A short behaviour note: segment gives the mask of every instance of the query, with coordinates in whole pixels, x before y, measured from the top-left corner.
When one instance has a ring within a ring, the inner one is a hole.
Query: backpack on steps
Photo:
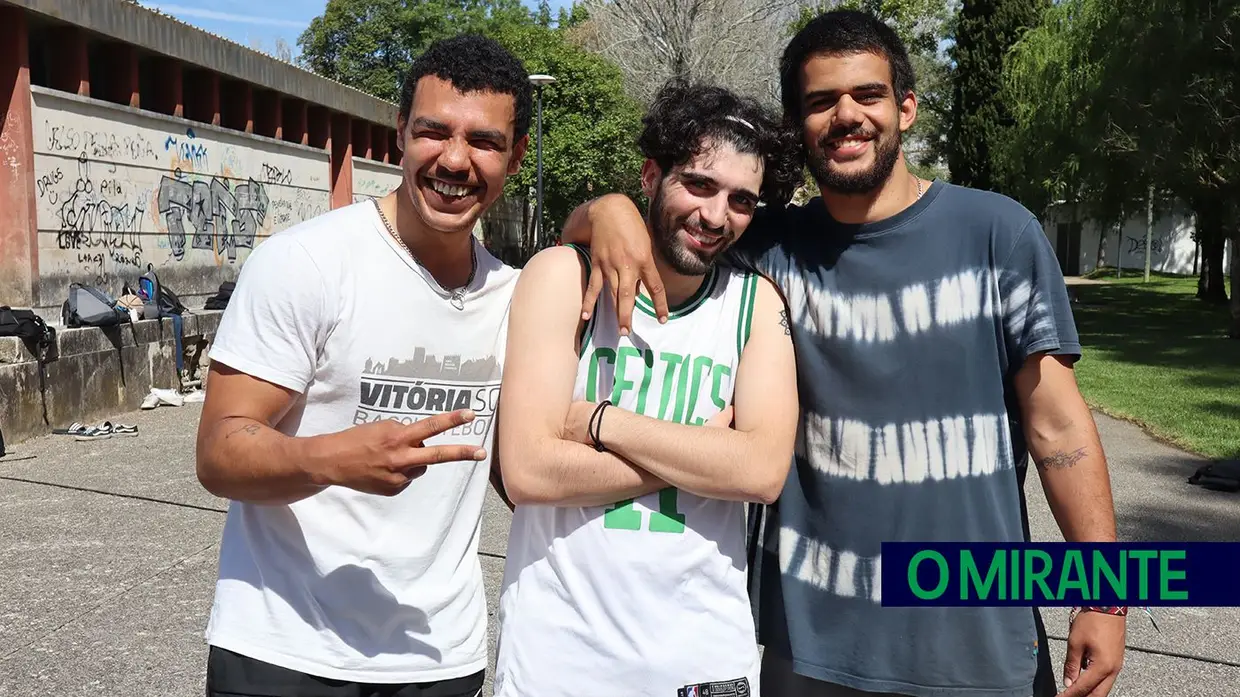
[[[138,287],[138,294],[144,302],[143,319],[150,319],[180,315],[186,312],[188,308],[183,305],[176,293],[161,283],[154,269],[152,264],[148,264],[148,270],[139,278]]]
[[[235,288],[235,282],[229,281],[221,284],[216,294],[207,299],[204,305],[204,309],[209,310],[224,310],[227,306],[232,293]]]
[[[67,327],[80,327],[87,326],[100,327],[115,326],[129,321],[128,313],[123,308],[118,308],[116,300],[101,289],[77,283],[70,283],[68,297],[62,307],[62,323]]]

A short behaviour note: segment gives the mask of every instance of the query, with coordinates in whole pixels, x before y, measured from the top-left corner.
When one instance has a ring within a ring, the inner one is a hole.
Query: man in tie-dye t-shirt
[[[1115,523],[1107,467],[1091,414],[1079,393],[1072,368],[1081,351],[1061,271],[1037,218],[1017,202],[997,194],[919,178],[908,171],[901,136],[916,120],[914,77],[905,48],[889,27],[863,12],[835,11],[818,16],[790,41],[780,67],[785,114],[801,126],[806,159],[822,195],[799,208],[761,211],[736,249],[740,259],[771,278],[787,298],[796,353],[802,416],[793,468],[779,501],[765,512],[752,589],[764,653],[763,697],[834,697],[882,694],[924,697],[1023,697],[1056,693],[1039,615],[1026,608],[903,608],[881,606],[882,541],[1024,541],[1029,537],[1022,485],[1031,455],[1061,532],[1068,541],[1114,541]],[[625,196],[610,195],[581,206],[565,225],[566,241],[591,241],[595,275],[584,305],[591,308],[604,276],[623,291],[642,281],[665,314],[639,214]],[[1080,613],[1070,629],[1064,676],[1072,696],[1106,696],[1122,664],[1126,618],[1098,611]],[[619,323],[630,321],[622,301]]]

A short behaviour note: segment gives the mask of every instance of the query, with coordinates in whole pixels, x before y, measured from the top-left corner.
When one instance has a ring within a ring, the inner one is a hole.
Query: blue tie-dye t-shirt
[[[1042,352],[1079,356],[1080,347],[1061,270],[1039,223],[1026,208],[997,194],[935,182],[914,205],[885,221],[850,226],[833,221],[818,197],[801,208],[763,212],[735,250],[773,280],[787,297],[796,352],[802,411],[793,467],[779,501],[766,512],[761,553],[754,561],[754,593],[761,643],[792,661],[797,673],[863,690],[925,696],[1026,697],[1032,694],[1038,650],[1033,611],[1027,608],[904,608],[880,606],[882,541],[1023,541],[1026,537],[1021,487],[1028,457],[1011,377],[1031,354]]]

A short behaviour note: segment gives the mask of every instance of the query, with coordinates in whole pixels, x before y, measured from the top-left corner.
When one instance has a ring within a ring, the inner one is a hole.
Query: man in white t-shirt
[[[592,319],[583,323],[580,310],[589,272],[589,252],[563,247],[541,251],[526,267],[514,295],[499,440],[505,486],[517,505],[510,534],[500,609],[501,625],[495,684],[497,697],[756,695],[759,657],[746,585],[745,502],[772,502],[783,487],[792,459],[798,410],[794,355],[783,302],[772,284],[752,273],[714,263],[744,232],[759,202],[785,204],[800,179],[801,163],[796,138],[763,108],[720,87],[673,82],[663,87],[647,114],[639,143],[645,157],[641,185],[651,204],[645,222],[673,311],[662,324],[640,297],[632,334],[620,335],[612,296],[603,292]]]
[[[482,689],[487,658],[487,615],[477,551],[483,502],[488,484],[509,304],[518,273],[491,256],[472,235],[473,225],[502,192],[506,177],[517,172],[528,143],[531,99],[527,73],[518,60],[491,39],[463,36],[435,43],[415,61],[403,86],[398,123],[403,175],[401,187],[384,198],[349,205],[274,235],[249,256],[217,333],[198,439],[197,468],[200,481],[212,493],[232,500],[221,543],[219,576],[208,628],[207,695],[445,697],[476,696]]]

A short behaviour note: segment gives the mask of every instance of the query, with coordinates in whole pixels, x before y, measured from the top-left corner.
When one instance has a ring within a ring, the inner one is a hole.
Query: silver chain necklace
[[[471,272],[463,286],[450,290],[443,288],[430,272],[412,252],[403,240],[397,233],[380,207],[377,199],[372,199],[376,209],[388,232],[410,258],[420,267],[426,270],[436,284],[448,295],[450,303],[458,310],[464,310],[464,295],[474,280],[477,268],[476,248],[472,239],[470,240],[471,262]]]

